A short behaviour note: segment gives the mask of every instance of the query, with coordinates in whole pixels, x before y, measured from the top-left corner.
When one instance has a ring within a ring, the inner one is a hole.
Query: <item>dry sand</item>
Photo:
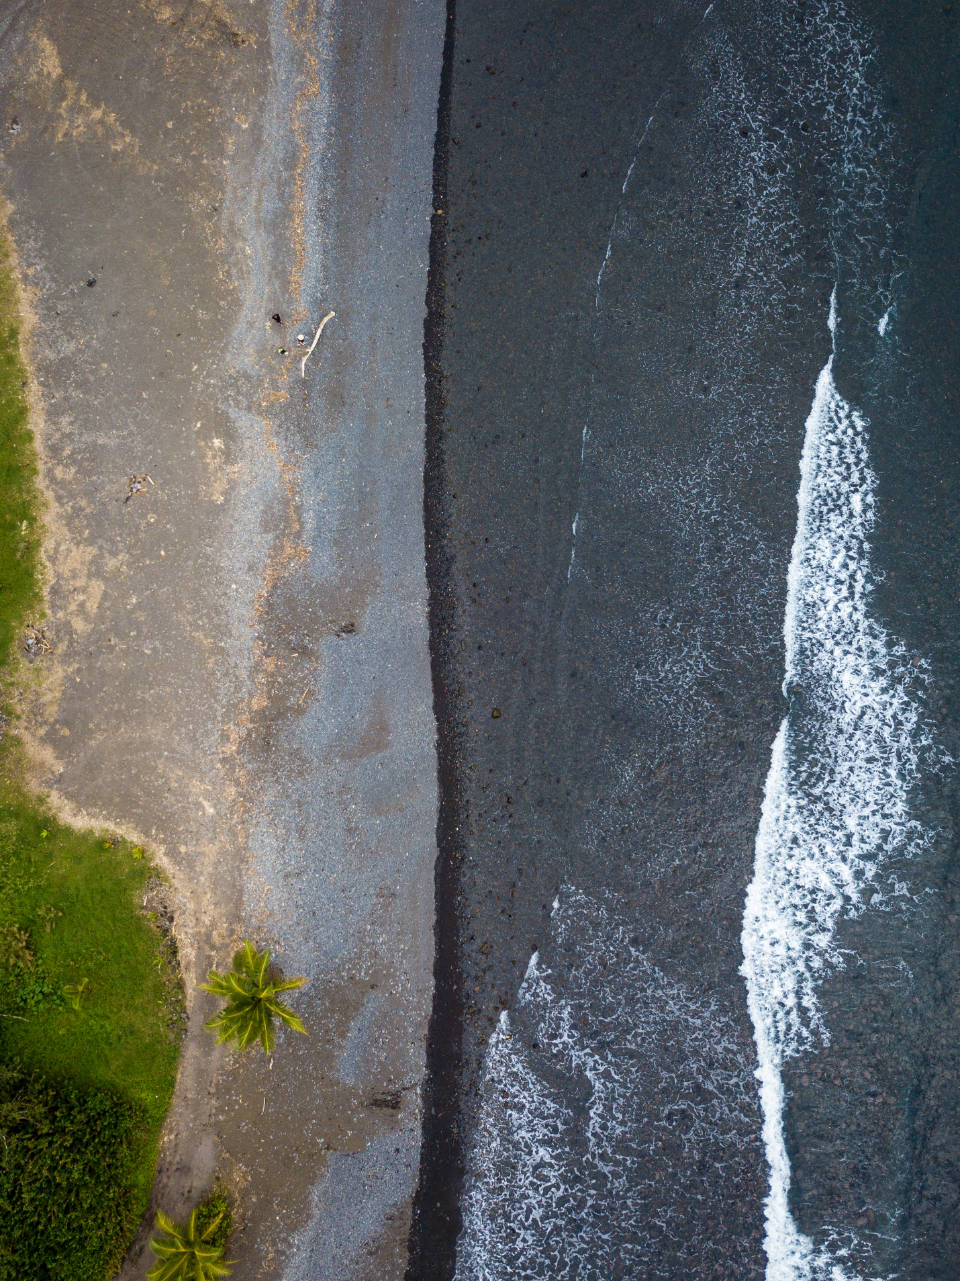
[[[181,1215],[220,1170],[240,1191],[246,1225],[234,1243],[237,1280],[402,1277],[420,1137],[420,1089],[431,986],[436,791],[422,540],[423,326],[433,138],[444,16],[438,0],[258,3],[241,0],[52,0],[10,5],[0,20],[0,180],[35,322],[30,340],[48,513],[49,633],[56,649],[30,723],[39,781],[65,811],[141,835],[170,872],[190,1018],[178,1088],[163,1143],[156,1200]],[[272,1062],[215,1051],[201,1024],[211,1009],[194,984],[246,934],[271,946],[287,971],[310,977],[299,1003],[312,1035],[282,1040]],[[309,334],[329,308],[337,310],[301,377],[296,332]],[[143,1234],[122,1275],[140,1277],[148,1263]],[[153,481],[124,503],[132,475]]]

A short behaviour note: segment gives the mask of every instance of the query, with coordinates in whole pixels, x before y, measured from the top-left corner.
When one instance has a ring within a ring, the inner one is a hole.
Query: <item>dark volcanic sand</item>
[[[725,1023],[730,1073],[751,1073],[755,1055],[739,969],[742,910],[771,744],[784,711],[782,626],[803,431],[817,375],[828,354],[827,301],[837,276],[848,318],[838,352],[838,381],[874,421],[879,486],[876,561],[891,572],[877,599],[891,629],[933,662],[934,710],[949,746],[955,713],[955,480],[956,312],[954,40],[950,6],[851,5],[880,50],[873,73],[895,134],[883,228],[858,241],[825,107],[847,91],[817,47],[813,5],[780,6],[798,31],[786,42],[761,5],[534,4],[458,2],[448,33],[446,85],[441,102],[427,352],[429,390],[426,519],[441,776],[438,960],[424,1157],[411,1278],[450,1277],[461,1220],[464,1169],[476,1144],[485,1050],[501,1009],[512,1009],[532,952],[576,986],[577,945],[561,955],[549,919],[555,894],[571,886],[614,908],[633,933],[609,962],[612,984],[637,984],[631,965],[640,954]],[[875,1184],[900,1207],[904,1252],[889,1259],[912,1278],[955,1275],[956,1247],[945,1235],[956,1190],[955,915],[950,826],[955,800],[938,781],[924,802],[946,833],[929,853],[937,906],[891,941],[872,917],[859,922],[874,949],[911,948],[919,981],[898,1017],[882,1028],[875,1009],[890,1002],[859,981],[824,991],[824,1007],[851,1006],[848,1030],[801,1081],[786,1126],[795,1168],[793,1210],[804,1231],[832,1218],[862,1227],[864,1184],[848,1174],[861,1152]],[[623,1235],[615,1270],[588,1250],[580,1276],[759,1278],[766,1169],[753,1095],[731,1097],[728,1137],[692,1160],[682,1138],[704,1064],[680,1051],[682,1025],[669,1010],[632,1082],[645,1099],[643,1164],[631,1166],[629,1133],[620,1153],[650,1189]],[[871,288],[880,275],[871,238],[906,255],[914,273],[899,295],[915,329],[908,362],[879,369]],[[896,1078],[883,1128],[857,1112],[868,1062]],[[571,1258],[548,1254],[549,1225],[534,1233],[544,1257],[519,1244],[510,1276],[558,1277]],[[677,1114],[662,1093],[665,1078],[676,1083]],[[822,100],[803,88],[823,71]],[[518,1036],[538,1053],[521,1012]],[[613,227],[612,258],[597,286]]]

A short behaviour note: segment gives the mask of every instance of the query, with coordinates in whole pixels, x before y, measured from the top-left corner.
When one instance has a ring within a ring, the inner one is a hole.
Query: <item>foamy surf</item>
[[[747,893],[742,939],[749,1010],[754,1028],[769,1184],[765,1208],[766,1281],[854,1281],[844,1262],[852,1237],[848,1225],[825,1225],[820,1244],[800,1232],[790,1210],[791,1169],[784,1136],[783,1063],[831,1040],[816,994],[826,975],[845,966],[836,936],[840,919],[894,907],[907,893],[894,867],[923,850],[929,838],[910,807],[913,788],[934,751],[922,712],[923,671],[870,612],[877,576],[870,563],[876,481],[868,460],[869,422],[838,392],[831,355],[818,378],[802,452],[797,528],[789,571],[785,626],[787,714],[775,739],[756,842],[754,876]],[[837,313],[836,291],[831,299],[829,327],[835,345]]]
[[[479,1124],[467,1171],[456,1281],[581,1281],[587,1277],[675,1278],[669,1252],[689,1248],[689,1224],[700,1213],[705,1171],[721,1165],[735,1172],[740,1154],[749,1149],[751,1162],[757,1114],[739,1032],[716,1002],[655,964],[641,946],[619,902],[566,887],[553,906],[550,951],[558,961],[533,954],[512,1011],[502,1013],[487,1049]],[[671,1188],[665,1188],[656,1161],[666,1142],[676,1146]]]

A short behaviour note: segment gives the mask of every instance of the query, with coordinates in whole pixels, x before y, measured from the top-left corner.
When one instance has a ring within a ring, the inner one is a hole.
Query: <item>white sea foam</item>
[[[690,1240],[689,1224],[701,1211],[706,1171],[718,1166],[733,1172],[756,1131],[757,1115],[749,1069],[743,1062],[741,1037],[715,1002],[658,968],[639,945],[616,902],[565,888],[554,906],[550,947],[560,963],[555,968],[537,953],[532,957],[512,1012],[502,1014],[487,1051],[480,1125],[468,1167],[456,1276],[459,1281],[580,1281],[587,1277],[642,1277],[674,1281],[665,1255],[684,1248],[702,1254],[702,1243]],[[676,1173],[667,1189],[657,1164],[665,1142],[676,1148]]]
[[[868,460],[868,422],[840,393],[834,380],[832,353],[817,381],[802,454],[797,529],[789,571],[785,628],[787,693],[792,705],[775,739],[756,842],[754,879],[748,888],[742,938],[749,1008],[755,1031],[764,1137],[770,1173],[765,1239],[768,1281],[845,1281],[853,1275],[845,1270],[839,1232],[825,1226],[822,1245],[799,1232],[789,1209],[790,1166],[783,1133],[784,1094],[781,1070],[785,1060],[831,1040],[816,994],[825,976],[845,964],[836,936],[840,920],[891,906],[903,891],[893,865],[920,852],[929,838],[911,811],[911,791],[934,750],[922,713],[923,670],[870,613],[876,580],[870,553],[876,481]],[[835,338],[837,319],[835,290],[828,323]]]
[[[579,509],[575,514],[572,524],[571,547],[567,571],[567,579],[570,580],[576,557],[577,532],[579,524],[580,514]],[[582,429],[579,469],[579,475],[582,475],[589,430],[586,423]]]
[[[783,550],[761,504],[741,502],[771,453],[797,424],[769,411],[791,396],[795,365],[769,359],[776,343],[790,351],[804,339],[798,320],[797,280],[808,260],[811,228],[798,194],[804,190],[801,122],[816,122],[817,155],[827,183],[821,228],[846,277],[888,299],[893,263],[886,226],[887,189],[896,153],[867,33],[844,0],[810,0],[800,24],[793,4],[771,0],[743,0],[733,21],[721,6],[701,14],[685,57],[703,91],[693,124],[659,98],[639,135],[597,277],[594,301],[600,370],[625,340],[639,336],[634,387],[594,430],[577,493],[579,544],[567,567],[572,592],[589,575],[594,491],[622,484],[630,514],[655,512],[659,547],[676,547],[687,571],[681,582],[665,574],[656,618],[639,609],[631,646],[636,662],[624,699],[639,695],[661,722],[696,738],[743,672],[773,659],[771,589]],[[655,248],[662,261],[704,264],[702,273],[678,273],[669,283],[671,307],[649,324],[663,284],[654,266],[644,277],[633,272],[635,240]],[[645,150],[659,158],[669,155],[673,183],[643,183]],[[696,423],[696,435],[658,450],[657,435],[670,423]],[[716,140],[706,156],[695,140]]]

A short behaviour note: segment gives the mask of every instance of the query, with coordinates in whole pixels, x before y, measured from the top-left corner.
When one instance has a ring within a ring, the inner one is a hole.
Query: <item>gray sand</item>
[[[420,1140],[419,1091],[431,987],[435,785],[422,543],[423,303],[429,230],[432,148],[443,23],[440,3],[314,5],[176,4],[54,0],[42,7],[17,5],[0,22],[0,180],[35,316],[32,349],[49,516],[49,632],[57,650],[31,725],[39,779],[65,811],[142,835],[169,869],[190,1014],[182,1071],[161,1155],[157,1202],[179,1214],[204,1192],[216,1166],[239,1188],[247,1225],[234,1243],[237,1278],[401,1277]],[[194,984],[246,934],[273,947],[285,969],[311,979],[298,1002],[312,1035],[281,1040],[272,1063],[215,1051],[201,1024],[211,1008]],[[310,332],[329,307],[337,310],[301,378],[296,332]],[[146,472],[154,482],[124,505],[129,478]],[[123,1275],[138,1278],[150,1259],[141,1249]]]

